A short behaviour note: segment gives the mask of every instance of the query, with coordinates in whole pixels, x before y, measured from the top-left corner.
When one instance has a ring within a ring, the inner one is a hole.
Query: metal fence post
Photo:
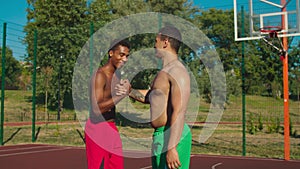
[[[3,145],[4,145],[3,139],[4,135],[4,107],[5,91],[5,70],[6,54],[6,35],[7,23],[3,23],[3,36],[2,53],[2,83],[1,88],[2,86],[1,93],[1,122],[0,140],[0,144]]]
[[[32,84],[32,142],[34,142],[36,141],[35,130],[36,112],[36,81],[36,67],[37,51],[37,30],[34,30],[34,43],[33,60],[33,67]]]

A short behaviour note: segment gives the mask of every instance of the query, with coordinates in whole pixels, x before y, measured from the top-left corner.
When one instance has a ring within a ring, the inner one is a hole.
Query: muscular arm
[[[173,82],[171,82],[172,88],[170,92],[171,92],[171,104],[173,109],[170,120],[170,124],[171,128],[170,137],[168,145],[168,149],[176,147],[181,137],[184,124],[184,118],[186,111],[187,107],[186,103],[187,104],[186,100],[188,100],[187,94],[185,93],[186,89],[183,88],[179,85]],[[187,88],[187,86],[184,87]]]
[[[184,117],[187,110],[187,107],[190,94],[190,80],[188,74],[183,71],[178,71],[178,69],[174,71],[176,72],[171,72],[170,82],[171,86],[171,91],[170,89],[171,97],[171,103],[173,111],[172,112],[170,120],[170,136],[168,144],[167,161],[169,168],[176,168],[181,165],[179,159],[178,153],[176,149],[177,145],[179,142],[182,135],[182,133],[184,125]],[[175,162],[177,165],[173,166]]]
[[[149,105],[149,91],[151,90],[143,90],[131,89],[131,93],[130,91],[129,96],[130,97],[142,103],[148,103]]]
[[[95,114],[99,115],[106,112],[111,110],[115,105],[123,99],[126,95],[113,95],[113,92],[109,93],[111,91],[106,91],[106,85],[110,85],[111,84],[107,84],[107,79],[105,75],[101,72],[97,72],[91,82],[91,97],[92,109]]]

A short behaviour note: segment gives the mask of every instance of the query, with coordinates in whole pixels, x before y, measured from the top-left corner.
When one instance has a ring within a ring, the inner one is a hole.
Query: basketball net
[[[261,34],[262,36],[262,40],[267,44],[277,51],[278,52],[280,56],[280,60],[282,60],[284,59],[286,55],[286,51],[284,49],[283,44],[281,40],[278,36],[278,33],[282,30],[281,27],[272,26],[268,26],[260,29]],[[279,47],[275,45],[276,41],[280,44],[280,47]]]

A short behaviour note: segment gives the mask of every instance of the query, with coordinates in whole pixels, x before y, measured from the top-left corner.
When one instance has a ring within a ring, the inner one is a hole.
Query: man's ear
[[[112,57],[113,53],[113,51],[111,49],[108,53],[110,59]]]
[[[169,41],[167,37],[164,41],[164,45],[163,48],[165,48],[169,45]]]

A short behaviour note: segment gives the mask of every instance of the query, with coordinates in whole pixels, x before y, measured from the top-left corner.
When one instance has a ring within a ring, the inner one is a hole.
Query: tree
[[[38,80],[40,80],[38,88],[39,93],[41,93],[45,95],[44,101],[45,115],[45,119],[48,119],[49,121],[48,106],[48,93],[50,86],[49,82],[53,79],[50,78],[52,78],[53,68],[49,66],[48,66],[40,69],[39,77]]]
[[[73,69],[78,53],[88,38],[89,32],[88,26],[90,20],[87,15],[87,8],[85,0],[40,0],[27,0],[29,5],[27,17],[30,22],[26,25],[25,30],[27,34],[25,41],[28,45],[28,49],[29,56],[26,60],[32,61],[33,57],[33,33],[36,29],[38,33],[38,41],[37,66],[43,69],[43,68],[52,67],[53,71],[49,90],[50,102],[52,106],[56,106],[58,99],[58,95],[60,95],[62,100],[61,104],[63,105],[65,96],[71,95],[71,85]],[[56,80],[61,76],[60,81]],[[59,85],[61,89],[57,89]]]
[[[150,6],[150,9],[148,9],[152,12],[157,12],[170,14],[175,15],[187,20],[192,21],[194,16],[198,14],[196,13],[199,12],[199,9],[191,4],[193,3],[187,0],[175,0],[177,1],[171,0],[163,0],[165,1],[159,0],[149,0],[148,2]]]
[[[95,25],[94,30],[97,30],[103,26],[110,21],[111,21],[111,10],[108,2],[103,0],[95,0],[91,2],[91,3],[88,7],[88,15],[89,21],[94,23]]]
[[[238,66],[239,66],[239,60],[236,59],[237,53],[238,52],[234,49],[238,49],[239,44],[234,41],[233,17],[233,10],[227,10],[225,11],[212,8],[207,11],[202,11],[200,17],[199,15],[200,28],[213,43],[215,45],[216,49],[218,52],[224,66],[224,70],[227,71],[225,72],[230,71]]]
[[[300,85],[299,87],[300,79],[300,53],[299,46],[300,48],[300,43],[298,43],[297,46],[292,47],[292,48],[289,52],[288,56],[289,66],[289,88],[291,99],[296,99],[294,100],[300,101]]]
[[[6,49],[6,55],[5,72],[5,88],[8,89],[14,89],[19,87],[19,78],[21,74],[22,70],[20,63],[13,57],[13,52],[8,46]],[[2,77],[2,61],[0,64],[1,69],[0,71]],[[2,49],[0,46],[0,54],[2,57]]]
[[[19,89],[23,90],[27,90],[31,89],[32,85],[32,65],[28,62],[24,62],[22,65],[22,70],[21,74],[19,78],[20,83],[19,84]]]
[[[109,2],[109,6],[111,10],[112,16],[112,20],[132,14],[135,14],[143,12],[149,12],[148,7],[149,9],[148,3],[143,0],[121,0],[123,1],[117,0],[110,0]]]
[[[202,11],[200,15],[194,19],[196,19],[199,21],[200,28],[204,33],[211,41],[212,45],[214,45],[213,49],[214,48],[218,54],[221,60],[221,64],[223,65],[226,77],[226,83],[227,88],[226,90],[227,98],[229,98],[229,95],[237,95],[240,87],[241,89],[241,84],[238,79],[241,79],[240,66],[240,62],[241,60],[237,50],[241,48],[241,44],[235,42],[233,38],[234,38],[233,21],[233,10],[227,10],[225,11],[212,8],[207,11]],[[210,103],[211,91],[209,83],[206,83],[206,85],[201,85],[203,89],[202,89],[204,97]],[[210,69],[209,67],[213,68],[213,65],[205,65],[206,67],[203,66],[201,71],[205,71],[205,69]],[[217,93],[224,91],[223,87],[221,86],[215,89]],[[225,82],[218,82],[221,84]],[[219,75],[214,75],[217,77]],[[236,83],[232,83],[235,81]]]

